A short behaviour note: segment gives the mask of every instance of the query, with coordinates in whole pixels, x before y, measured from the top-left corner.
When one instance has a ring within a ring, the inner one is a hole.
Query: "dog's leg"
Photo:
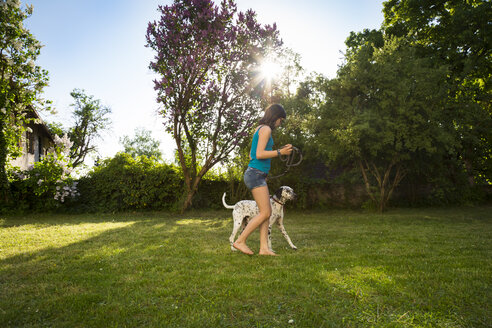
[[[250,217],[244,217],[241,222],[242,222],[240,228],[239,232],[240,234],[242,233],[249,222],[250,221]]]
[[[297,250],[297,247],[293,244],[284,227],[282,220],[278,220],[277,223],[278,226],[281,232],[285,238],[292,249]]]
[[[273,252],[271,238],[272,225],[269,225],[268,230],[268,247],[271,252]]]
[[[272,228],[273,224],[276,222],[277,218],[277,216],[272,214],[270,218],[269,219],[268,236],[268,247],[270,251],[274,252],[272,246],[271,236]]]
[[[230,241],[231,250],[233,251],[237,251],[236,250],[233,246],[234,240],[235,242],[235,237],[241,227],[243,222],[243,218],[241,216],[241,218],[233,216],[233,230],[231,235],[229,239]]]

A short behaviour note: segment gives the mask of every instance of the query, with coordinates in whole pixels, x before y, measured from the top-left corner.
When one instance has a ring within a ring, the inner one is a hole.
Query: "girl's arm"
[[[276,150],[269,151],[265,150],[266,146],[271,135],[271,129],[269,126],[265,126],[259,130],[259,135],[256,155],[257,159],[266,159],[271,158],[278,157],[279,151],[282,156],[283,155],[289,155],[292,151],[292,145],[290,144],[284,146],[278,151]]]

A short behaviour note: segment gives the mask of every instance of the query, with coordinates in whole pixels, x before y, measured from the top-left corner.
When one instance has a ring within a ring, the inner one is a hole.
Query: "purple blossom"
[[[164,125],[167,131],[174,131],[175,117],[186,116],[195,133],[205,138],[212,136],[220,118],[222,119],[222,131],[218,135],[225,149],[231,149],[247,136],[250,129],[258,114],[259,101],[249,97],[249,87],[252,82],[252,78],[247,69],[255,66],[254,57],[259,57],[281,45],[276,25],[262,25],[257,23],[255,11],[238,12],[234,0],[222,0],[218,6],[212,0],[175,0],[171,6],[158,6],[161,15],[160,20],[148,23],[146,38],[148,47],[154,50],[156,54],[154,60],[150,63],[149,68],[160,75],[159,79],[154,80],[154,87],[158,94],[157,98],[162,107],[159,112],[164,119]],[[236,71],[232,71],[236,67],[240,68]]]

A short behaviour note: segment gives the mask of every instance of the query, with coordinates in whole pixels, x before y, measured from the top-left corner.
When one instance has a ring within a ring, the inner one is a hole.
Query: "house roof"
[[[54,137],[51,132],[42,119],[37,111],[33,106],[29,105],[28,108],[28,116],[31,118],[39,119],[40,123],[38,124],[41,128],[51,140],[54,144]]]

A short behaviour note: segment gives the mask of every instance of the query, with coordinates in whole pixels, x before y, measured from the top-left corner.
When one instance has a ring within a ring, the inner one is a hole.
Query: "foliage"
[[[52,210],[60,207],[65,201],[78,195],[77,184],[70,175],[72,171],[72,166],[69,155],[72,144],[66,135],[62,139],[55,135],[55,148],[49,149],[48,154],[40,161],[35,163],[27,170],[23,171],[19,171],[13,168],[9,173],[12,184],[12,192],[16,200],[14,209],[18,211],[26,210],[35,211],[41,211]]]
[[[10,198],[9,193],[10,188],[7,177],[6,166],[9,155],[11,158],[21,155],[18,147],[20,139],[30,119],[26,116],[29,106],[41,108],[48,103],[39,97],[43,87],[47,85],[48,79],[47,72],[36,65],[35,61],[40,53],[41,45],[30,32],[23,25],[23,21],[29,17],[33,11],[32,6],[27,6],[26,10],[20,9],[20,0],[0,1],[0,203],[8,202]]]
[[[167,131],[171,133],[176,142],[179,159],[183,173],[187,196],[183,204],[183,210],[190,206],[194,194],[202,177],[217,163],[224,160],[248,134],[249,130],[258,117],[261,102],[250,95],[256,85],[254,72],[260,65],[261,60],[277,50],[281,45],[275,25],[262,26],[257,22],[255,13],[250,9],[245,13],[237,13],[237,7],[233,0],[222,1],[220,5],[216,5],[210,0],[175,0],[171,6],[158,6],[162,16],[159,21],[149,23],[147,33],[147,45],[156,52],[155,60],[150,64],[150,68],[161,76],[154,82],[158,95],[157,99],[162,105],[161,114],[164,118]]]
[[[383,27],[388,34],[405,37],[413,45],[418,48],[418,54],[422,57],[432,57],[438,66],[441,62],[449,67],[448,86],[448,101],[447,114],[441,122],[445,129],[454,130],[455,143],[452,156],[440,159],[443,164],[441,170],[449,166],[460,169],[452,169],[461,175],[462,167],[466,170],[470,184],[492,184],[492,95],[491,91],[492,77],[492,48],[491,44],[492,26],[489,21],[492,14],[492,2],[484,0],[462,1],[409,1],[391,0],[384,3],[384,22]],[[459,179],[461,177],[450,176],[448,180]]]
[[[75,121],[75,125],[69,129],[68,134],[73,143],[70,154],[74,167],[81,165],[84,161],[86,156],[98,150],[94,143],[95,139],[100,136],[101,131],[108,128],[110,124],[110,119],[106,116],[111,113],[111,109],[102,105],[100,100],[94,98],[94,96],[86,95],[84,90],[75,89],[70,93],[76,103],[70,105],[74,108],[73,115]]]
[[[133,139],[128,136],[124,136],[120,141],[124,148],[123,152],[130,154],[133,158],[137,158],[139,156],[145,156],[149,158],[153,158],[158,161],[162,160],[162,153],[159,148],[160,144],[158,140],[152,138],[151,131],[147,130],[143,128],[140,129],[136,128],[135,131],[135,135]]]
[[[355,32],[351,31],[345,42],[347,48],[345,54],[345,58],[352,58],[357,55],[357,53],[363,49],[368,52],[372,56],[374,49],[382,48],[385,44],[384,35],[383,31],[379,30],[374,30],[365,29],[361,32]]]
[[[178,167],[171,164],[160,163],[154,158],[148,158],[144,156],[133,157],[126,153],[118,153],[115,157],[104,160],[84,177],[79,180],[78,188],[80,196],[75,203],[70,203],[74,211],[109,212],[132,210],[168,210],[175,211],[179,209],[186,194],[183,188],[183,176]],[[200,185],[195,198],[192,208],[223,209],[221,198],[223,193],[227,192],[229,199],[237,201],[241,199],[231,187],[231,181],[223,176],[209,172]],[[239,181],[234,179],[234,186],[238,185]]]
[[[119,153],[114,157],[103,161],[84,177],[79,180],[79,188],[81,195],[77,206],[79,210],[96,211],[118,211],[140,209],[172,209],[182,193],[181,189],[182,179],[176,167],[166,164],[161,164],[144,156],[140,156],[134,159],[129,154]]]
[[[350,57],[346,58],[347,62],[338,72],[338,77],[329,82],[326,91],[326,102],[317,125],[318,139],[323,145],[322,149],[331,162],[344,161],[352,161],[360,168],[368,194],[377,205],[378,210],[383,211],[394,190],[406,173],[406,162],[411,161],[413,154],[419,153],[430,154],[443,150],[451,149],[454,144],[449,132],[441,127],[441,120],[446,90],[444,84],[447,71],[446,66],[435,66],[433,60],[416,56],[415,49],[402,38],[386,37],[383,48],[377,48],[372,45],[362,47]]]
[[[313,122],[318,119],[316,112],[319,106],[318,100],[315,95],[318,87],[316,84],[323,78],[318,75],[311,75],[299,84],[296,94],[291,94],[287,89],[282,93],[276,93],[277,100],[284,106],[287,114],[287,118],[279,129],[274,132],[275,147],[285,144],[292,144],[299,149],[302,155],[302,162],[297,166],[287,169],[284,162],[277,158],[272,161],[271,176],[281,175],[287,171],[286,174],[276,179],[268,180],[270,191],[273,192],[282,185],[288,185],[293,188],[299,197],[294,206],[298,208],[309,208],[313,206],[320,208],[323,204],[314,204],[318,200],[311,194],[327,183],[327,170],[322,159],[319,155],[317,138],[313,133]],[[295,162],[299,159],[301,155],[295,155]]]
[[[261,72],[264,68],[265,62],[260,66],[260,70],[255,73],[259,82],[252,93],[263,98],[263,107],[267,107],[269,104],[276,103],[284,104],[283,99],[288,99],[294,96],[297,87],[305,73],[303,68],[300,63],[301,59],[300,55],[291,49],[286,47],[281,47],[276,51],[275,55],[267,59],[266,64],[274,67],[266,67],[266,72]]]
[[[66,132],[62,124],[58,122],[47,122],[45,121],[44,123],[50,132],[53,136],[58,135],[56,136],[63,137],[66,133]]]

